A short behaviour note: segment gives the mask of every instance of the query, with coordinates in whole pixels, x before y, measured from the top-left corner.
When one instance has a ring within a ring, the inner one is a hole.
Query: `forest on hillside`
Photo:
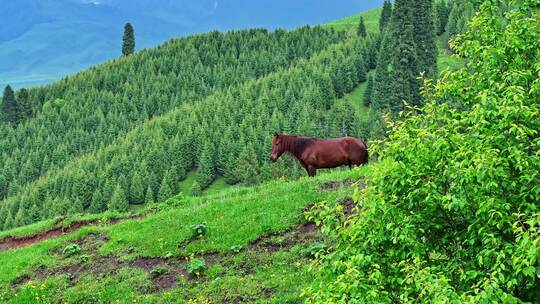
[[[247,30],[199,35],[171,41],[156,49],[134,52],[130,40],[122,57],[47,86],[14,92],[6,86],[1,104],[0,177],[0,247],[0,303],[96,303],[100,302],[177,303],[394,303],[540,303],[540,1],[398,0],[385,2],[375,22],[370,11],[329,24],[287,31]],[[275,131],[321,137],[353,135],[368,141],[371,164],[353,170],[337,171],[312,178],[300,178],[299,167],[291,157],[269,164],[270,136]],[[247,187],[234,187],[211,195],[202,191],[217,181]],[[444,70],[438,63],[452,53],[458,63]],[[188,180],[192,195],[186,195],[180,185]],[[34,225],[11,229],[46,219]]]
[[[164,200],[179,191],[179,182],[195,169],[195,181],[191,187],[192,193],[198,194],[220,176],[229,184],[251,185],[281,176],[298,176],[299,169],[290,158],[271,167],[267,160],[270,133],[278,131],[319,137],[356,136],[366,139],[384,135],[382,118],[378,113],[397,113],[400,100],[415,96],[420,84],[415,75],[428,70],[428,77],[436,75],[435,60],[437,55],[435,25],[442,36],[464,28],[466,14],[455,13],[464,8],[458,0],[451,3],[440,0],[436,6],[442,8],[415,18],[419,21],[408,31],[392,32],[385,29],[392,15],[392,6],[388,1],[380,18],[380,32],[350,31],[305,27],[290,31],[243,30],[224,33],[214,32],[171,41],[155,49],[145,50],[92,68],[47,86],[14,92],[7,86],[3,97],[0,148],[2,156],[0,163],[0,228],[6,229],[57,216],[83,212],[100,212],[108,209],[126,211],[133,205]],[[352,105],[339,99],[367,80],[367,71],[377,68],[368,93],[373,96],[366,99],[374,111],[367,121],[360,120]],[[421,62],[410,62],[397,69],[398,55],[388,49],[408,50],[412,58],[426,58]],[[424,54],[416,54],[417,44],[430,51]],[[390,41],[403,41],[397,46]]]

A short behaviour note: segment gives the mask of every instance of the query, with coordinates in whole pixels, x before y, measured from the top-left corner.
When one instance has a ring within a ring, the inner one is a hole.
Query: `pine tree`
[[[437,0],[435,8],[437,9],[435,10],[436,16],[436,23],[435,23],[437,34],[440,35],[445,32],[446,25],[448,21],[449,14],[449,10],[448,5],[446,0]]]
[[[413,16],[415,50],[417,55],[418,69],[419,73],[425,73],[425,77],[432,79],[436,78],[437,74],[437,57],[438,49],[437,51],[433,12],[433,0],[415,0],[414,3],[415,4]]]
[[[358,123],[356,112],[349,101],[342,101],[336,103],[333,108],[331,112],[331,121],[333,128],[332,135],[337,137],[348,136],[356,136],[357,129]]]
[[[4,90],[2,101],[0,109],[0,113],[2,116],[2,121],[13,124],[16,124],[18,121],[18,114],[17,105],[14,92],[10,85],[7,85]]]
[[[14,227],[15,227],[13,217],[11,211],[9,211],[5,219],[3,227],[3,230],[8,230]]]
[[[199,196],[202,192],[202,190],[200,184],[195,180],[192,185],[190,191],[191,191],[191,195],[195,196]]]
[[[31,105],[29,93],[27,89],[23,88],[18,91],[16,99],[18,115],[19,120],[23,120],[28,118],[32,116],[32,107]]]
[[[34,202],[28,212],[28,221],[29,223],[33,223],[39,221],[41,218],[39,209],[35,202]]]
[[[371,104],[373,108],[378,110],[381,109],[389,107],[389,99],[388,97],[391,92],[390,74],[389,67],[391,59],[390,50],[391,52],[391,43],[390,33],[386,32],[382,41],[381,44],[380,50],[378,55],[374,81],[373,86],[373,90],[371,98]]]
[[[365,25],[363,16],[361,16],[360,19],[359,25],[357,31],[357,35],[360,37],[365,38],[367,35],[366,27]]]
[[[414,20],[415,1],[411,0],[396,0],[392,16],[390,35],[391,64],[392,68],[389,77],[391,84],[391,94],[387,95],[389,108],[395,113],[402,111],[404,107],[403,100],[413,104],[421,104],[419,91],[420,85],[417,78],[420,74],[416,50],[414,31],[415,29]]]
[[[379,21],[379,28],[381,33],[382,33],[390,21],[391,20],[392,12],[392,5],[389,1],[385,1],[383,5],[383,7]]]
[[[8,183],[6,179],[6,176],[0,172],[0,201],[5,198],[5,197],[7,194],[7,185]]]
[[[124,29],[123,41],[122,48],[122,53],[125,57],[126,56],[133,54],[135,50],[135,39],[133,25],[132,27],[131,23],[126,23]]]
[[[130,187],[130,203],[133,204],[140,204],[144,203],[145,199],[145,195],[144,188],[141,176],[136,172],[135,172],[132,178],[131,184]]]
[[[145,202],[146,203],[154,203],[155,199],[155,196],[153,191],[151,185],[149,185],[146,191]]]
[[[17,227],[24,226],[26,223],[24,213],[22,209],[23,208],[19,208],[19,209],[16,214],[14,220],[14,226]]]
[[[154,172],[150,176],[149,183],[149,187],[151,187],[153,196],[153,200],[155,201],[157,193],[159,193],[160,185],[160,184]],[[148,193],[148,191],[146,192]],[[148,194],[146,195],[148,196]]]
[[[98,213],[104,211],[105,211],[106,208],[102,193],[99,189],[96,189],[93,194],[92,196],[92,200],[89,208],[89,212],[94,213]]]
[[[172,183],[173,183],[172,176],[170,172],[170,170],[168,170],[165,175],[160,185],[159,191],[158,194],[158,202],[163,202],[173,196]]]
[[[256,154],[252,146],[248,144],[243,150],[238,157],[236,163],[235,174],[240,182],[245,185],[249,186],[257,184],[259,181],[259,165]]]
[[[108,206],[108,209],[114,211],[122,212],[126,212],[128,209],[128,202],[124,191],[120,184],[118,184],[115,189],[111,199]]]
[[[196,180],[200,186],[202,190],[203,190],[211,184],[215,177],[215,158],[213,146],[209,140],[205,145],[203,149],[201,157],[199,161],[196,176]]]
[[[81,213],[85,210],[84,209],[82,201],[78,198],[75,198],[72,202],[72,203],[68,211],[68,214],[76,214]]]
[[[373,88],[373,76],[370,75],[368,78],[367,86],[365,92],[364,91],[363,101],[364,105],[368,106],[371,104]]]

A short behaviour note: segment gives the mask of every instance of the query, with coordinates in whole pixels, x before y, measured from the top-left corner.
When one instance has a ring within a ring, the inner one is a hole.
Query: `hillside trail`
[[[0,252],[2,252],[14,249],[25,247],[44,241],[63,236],[80,229],[80,228],[90,226],[97,226],[102,223],[98,220],[92,220],[90,221],[77,221],[73,222],[66,227],[57,227],[33,235],[21,237],[9,236],[0,240]],[[341,187],[350,187],[353,183],[350,179],[339,181],[332,181],[326,182],[321,185],[321,190],[326,191],[335,191]],[[144,217],[149,214],[138,214],[131,217],[110,219],[109,224],[114,224],[128,220],[131,220]],[[352,207],[352,200],[344,200],[343,203],[345,208],[349,214]],[[362,183],[357,186],[360,188],[364,188],[365,184]]]
[[[6,251],[19,248],[26,247],[39,242],[63,236],[70,233],[80,229],[80,228],[90,226],[96,226],[100,225],[100,220],[93,220],[91,221],[79,221],[73,222],[66,227],[59,227],[44,231],[33,235],[21,237],[8,236],[1,240],[0,241],[0,252]],[[143,215],[138,215],[130,217],[110,219],[109,224],[115,224],[124,221],[142,217]]]

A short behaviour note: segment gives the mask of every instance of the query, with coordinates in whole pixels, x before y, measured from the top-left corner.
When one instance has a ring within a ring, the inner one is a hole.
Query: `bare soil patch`
[[[204,275],[197,277],[191,275],[187,272],[186,267],[189,260],[185,257],[141,257],[131,261],[123,261],[116,255],[102,256],[98,254],[99,247],[107,240],[107,236],[100,234],[91,234],[83,239],[76,242],[82,249],[81,254],[88,255],[90,259],[86,262],[78,262],[49,269],[43,266],[38,267],[31,276],[26,275],[18,278],[13,285],[19,285],[31,280],[42,280],[51,276],[68,275],[74,285],[81,275],[90,274],[98,278],[116,274],[120,269],[128,267],[141,269],[148,273],[156,291],[161,291],[173,288],[178,285],[178,277],[182,276],[188,280],[204,280]],[[287,231],[263,236],[249,244],[245,249],[261,252],[271,253],[289,249],[296,245],[320,240],[319,228],[314,223],[307,222],[298,225]],[[207,267],[224,262],[234,253],[212,253],[195,254],[196,258],[204,259]],[[253,271],[246,265],[244,270],[247,275]],[[268,297],[273,291],[269,289],[262,293]]]
[[[79,229],[84,226],[97,225],[97,221],[84,222],[80,221],[78,222],[72,222],[69,226],[65,227],[61,227],[46,231],[40,233],[35,235],[24,237],[7,237],[0,241],[0,252],[12,249],[24,247],[36,243],[61,236]]]
[[[75,231],[83,227],[88,226],[96,226],[102,223],[98,220],[94,220],[90,221],[77,221],[72,223],[65,227],[60,227],[54,228],[50,230],[44,231],[34,235],[23,237],[17,237],[9,236],[0,241],[0,252],[1,252],[13,249],[25,247],[42,241],[51,239],[59,237]],[[108,223],[112,225],[126,220],[130,220],[140,218],[144,216],[144,215],[135,216],[126,218],[120,218],[110,219]]]
[[[346,180],[336,181],[330,181],[322,183],[320,187],[321,187],[322,190],[327,191],[335,191],[342,187],[348,187],[352,186],[353,182],[351,180],[347,179]]]

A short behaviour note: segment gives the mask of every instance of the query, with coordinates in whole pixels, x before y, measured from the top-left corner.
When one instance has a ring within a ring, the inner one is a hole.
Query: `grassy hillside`
[[[207,170],[204,176],[196,175],[203,191],[214,178],[225,175],[234,176],[233,169],[245,140],[262,143],[270,133],[252,130],[253,120],[272,115],[273,109],[264,110],[246,106],[249,101],[263,103],[259,88],[278,79],[282,85],[272,88],[273,101],[283,103],[285,97],[298,99],[297,112],[310,102],[325,103],[316,107],[324,114],[338,90],[349,90],[359,79],[355,76],[349,85],[324,91],[310,99],[300,97],[309,86],[298,86],[302,91],[290,89],[281,77],[292,77],[290,73],[306,68],[304,59],[310,59],[327,48],[331,49],[345,42],[345,34],[325,29],[304,27],[290,32],[283,31],[249,30],[224,34],[215,32],[170,42],[158,48],[136,54],[75,75],[65,80],[46,87],[29,91],[37,113],[15,126],[0,124],[0,131],[7,135],[0,140],[3,156],[0,162],[0,198],[7,202],[20,195],[20,203],[0,204],[0,212],[4,228],[29,224],[33,221],[71,212],[71,201],[77,201],[78,210],[104,211],[118,183],[127,194],[139,193],[138,198],[127,197],[129,202],[138,204],[165,197],[177,191],[178,182],[202,162],[203,152],[207,148]],[[307,78],[295,80],[313,86],[326,86],[343,81],[320,61],[320,70],[312,72],[322,78],[316,83]],[[348,43],[337,50],[348,56],[331,60],[349,60],[342,66],[349,66],[353,55],[351,48],[361,47]],[[44,210],[45,201],[66,198],[64,208]],[[254,146],[259,161],[265,160],[266,152],[261,144]],[[264,107],[270,106],[284,116],[286,108],[266,103]],[[216,104],[231,115],[215,116]],[[49,192],[55,196],[43,197],[42,185],[49,184]],[[67,174],[78,178],[70,182],[57,176]],[[228,129],[229,141],[221,142],[224,129]],[[39,213],[30,216],[29,212],[34,204]],[[267,119],[258,124],[258,129],[271,122]],[[273,75],[272,80],[258,81],[269,74]],[[293,107],[292,100],[284,106]],[[129,191],[137,185],[138,191]],[[19,153],[22,146],[25,152]]]
[[[367,31],[373,33],[379,31],[379,20],[382,9],[381,8],[377,8],[364,12],[359,13],[351,16],[339,19],[329,22],[324,25],[325,27],[329,27],[341,30],[356,29],[359,24],[359,22],[361,15],[364,19],[364,22],[366,26]]]
[[[22,248],[0,252],[0,262],[3,266],[0,275],[0,301],[7,303],[30,303],[37,297],[44,302],[79,303],[96,299],[107,302],[119,302],[168,303],[172,298],[181,303],[219,303],[245,301],[255,303],[295,303],[299,301],[300,291],[312,280],[307,270],[310,255],[322,249],[322,244],[326,241],[313,224],[306,224],[303,211],[310,205],[324,200],[330,204],[343,199],[349,192],[349,180],[356,180],[368,172],[365,167],[349,171],[338,171],[315,178],[305,178],[295,181],[273,181],[254,188],[237,188],[197,198],[182,196],[173,197],[165,203],[152,206],[144,217],[115,224],[105,220],[64,235]],[[195,265],[198,259],[203,260],[207,266],[198,276],[187,272],[189,265]],[[204,224],[207,230],[205,236],[192,238],[194,224]],[[34,226],[32,234],[49,229],[49,224]]]
[[[378,8],[364,12],[363,12],[344,18],[338,19],[323,25],[325,27],[341,30],[355,31],[358,26],[360,17],[363,17],[368,32],[376,33],[379,32],[379,20],[382,9]],[[447,68],[454,69],[460,67],[461,63],[460,60],[450,55],[452,54],[446,49],[446,42],[447,36],[443,35],[437,39],[437,45],[439,49],[439,54],[437,62],[439,72]]]
[[[171,42],[155,50],[150,50],[89,70],[47,87],[30,91],[38,106],[37,114],[16,127],[6,126],[9,137],[0,143],[5,149],[0,167],[0,198],[5,198],[0,207],[0,223],[7,231],[0,232],[0,303],[92,303],[96,302],[189,303],[298,303],[314,279],[314,273],[308,271],[312,258],[321,254],[333,241],[323,235],[316,225],[306,222],[306,209],[317,202],[326,223],[325,232],[338,225],[338,233],[349,224],[344,222],[354,212],[351,183],[371,174],[370,167],[329,173],[314,179],[286,180],[299,174],[298,166],[289,158],[272,165],[267,162],[269,134],[277,130],[321,137],[358,135],[372,112],[361,102],[366,88],[365,77],[375,73],[367,70],[367,57],[375,39],[359,39],[331,29],[355,31],[359,15],[328,23],[322,28],[303,28],[292,32],[255,30],[221,34],[216,32]],[[377,33],[379,9],[362,13],[369,31]],[[441,50],[438,68],[458,66],[456,61]],[[358,119],[345,130],[341,128],[356,115]],[[272,180],[255,187],[241,186]],[[29,153],[20,155],[21,146]]]

